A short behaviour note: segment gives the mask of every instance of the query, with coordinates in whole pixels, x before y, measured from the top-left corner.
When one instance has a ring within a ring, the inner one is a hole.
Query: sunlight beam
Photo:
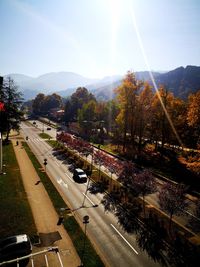
[[[182,142],[178,134],[170,117],[170,116],[167,111],[165,107],[159,92],[158,87],[156,83],[151,70],[150,67],[145,51],[142,40],[139,30],[138,26],[137,25],[136,18],[134,12],[133,6],[131,2],[129,2],[129,9],[131,16],[134,28],[139,44],[140,48],[142,52],[143,57],[152,82],[159,99],[160,102],[165,114],[168,121],[178,141],[182,148],[183,147],[184,147]]]

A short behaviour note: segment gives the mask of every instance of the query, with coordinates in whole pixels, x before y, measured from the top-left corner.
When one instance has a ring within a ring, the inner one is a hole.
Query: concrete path
[[[32,211],[36,226],[39,233],[48,234],[46,233],[58,232],[58,236],[60,235],[62,239],[55,242],[51,245],[47,246],[58,246],[60,251],[61,258],[64,266],[76,267],[80,264],[80,260],[73,245],[71,240],[66,231],[62,225],[57,226],[58,216],[46,191],[42,183],[37,181],[40,180],[25,150],[21,145],[20,136],[13,136],[12,141],[14,149],[21,173],[23,182]],[[49,266],[57,267],[61,266],[58,262],[57,256],[55,257],[54,253],[48,253]],[[42,263],[37,262],[37,267],[44,267],[44,261],[40,262]],[[40,247],[40,249],[38,248],[35,250],[42,250],[46,247]],[[19,145],[15,145],[18,139]]]

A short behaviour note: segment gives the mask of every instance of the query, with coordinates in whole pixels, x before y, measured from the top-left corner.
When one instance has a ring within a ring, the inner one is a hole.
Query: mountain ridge
[[[61,71],[59,72],[52,72],[43,74],[35,78],[27,75],[16,73],[9,74],[4,76],[5,77],[11,76],[16,83],[23,94],[25,101],[34,98],[39,93],[50,94],[55,93],[59,94],[63,97],[67,97],[71,95],[78,87],[86,87],[90,92],[94,94],[97,99],[101,100],[105,100],[112,99],[114,95],[113,89],[120,85],[124,76],[119,75],[107,76],[101,79],[96,79],[88,78],[76,73],[72,72]],[[184,99],[186,99],[190,93],[193,93],[200,89],[200,66],[195,66],[189,65],[185,67],[181,66],[173,70],[166,72],[152,72],[154,78],[157,86],[164,84],[169,91],[173,92],[175,96]],[[152,85],[153,85],[149,71],[140,71],[135,73],[137,79],[147,81]]]

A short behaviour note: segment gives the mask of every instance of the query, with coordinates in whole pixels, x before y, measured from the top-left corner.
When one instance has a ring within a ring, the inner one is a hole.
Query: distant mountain
[[[69,72],[60,72],[56,73],[48,73],[40,76],[36,78],[31,77],[20,74],[9,74],[5,76],[10,76],[16,83],[18,85],[19,89],[23,94],[24,95],[24,99],[27,100],[31,98],[29,97],[35,98],[35,96],[39,93],[49,94],[60,90],[65,90],[65,89],[88,85],[97,81],[97,79],[93,79],[87,78],[75,73]]]
[[[11,76],[19,87],[19,89],[23,94],[25,100],[33,99],[39,93],[50,94],[55,92],[63,97],[67,97],[71,95],[79,87],[85,87],[92,93],[93,93],[98,100],[106,100],[114,98],[114,89],[119,86],[122,82],[123,76],[118,75],[105,77],[102,79],[93,79],[87,78],[75,73],[69,72],[58,72],[56,73],[48,73],[40,76],[36,78],[31,77],[20,74],[10,74],[5,76]],[[190,93],[193,93],[200,89],[200,67],[196,66],[189,66],[185,67],[180,67],[174,70],[167,72],[163,73],[155,72],[151,72],[158,86],[164,84],[169,91],[173,92],[175,96],[184,99],[186,99]],[[139,72],[135,72],[136,78],[144,81],[148,81],[152,84],[150,75],[148,71],[143,71]]]
[[[122,76],[114,76],[114,78],[109,77],[109,79],[105,80],[108,82],[106,83],[100,83],[95,86],[97,87],[93,87],[89,85],[87,88],[93,93],[98,100],[112,100],[115,95],[114,89],[121,85],[123,78]],[[149,81],[150,81],[150,75],[148,71],[144,71],[140,72],[135,72],[136,77],[138,80]],[[152,72],[152,73],[154,77],[157,77],[161,74],[157,72]]]
[[[165,85],[169,90],[169,91],[173,92],[175,96],[180,98],[182,99],[186,99],[190,93],[194,93],[199,90],[200,90],[200,67],[198,66],[186,66],[185,68],[183,67],[176,68],[176,69],[163,74],[158,75],[155,79],[158,85],[161,84],[165,84]]]

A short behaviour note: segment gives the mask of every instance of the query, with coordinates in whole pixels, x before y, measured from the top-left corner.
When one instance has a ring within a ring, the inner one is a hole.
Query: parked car
[[[8,261],[28,255],[32,252],[32,245],[29,236],[25,234],[20,234],[22,235],[17,235],[4,238],[0,240],[0,262]],[[26,259],[22,260],[21,259],[19,267],[20,266],[27,266],[28,262],[29,262],[29,258]],[[16,262],[14,265],[14,263],[11,265],[8,266],[17,266]]]
[[[35,125],[36,123],[34,120],[33,124]]]
[[[51,128],[49,127],[47,127],[47,130],[51,130]]]
[[[77,169],[74,169],[73,177],[74,181],[78,182],[79,183],[86,183],[87,181],[87,176],[85,172],[81,169],[79,168],[75,168]]]

